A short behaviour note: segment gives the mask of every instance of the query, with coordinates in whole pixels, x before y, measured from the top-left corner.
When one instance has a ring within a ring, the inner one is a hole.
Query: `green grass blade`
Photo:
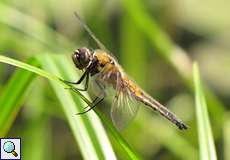
[[[1,109],[0,116],[0,137],[4,137],[10,127],[18,112],[20,108],[20,105],[25,94],[25,92],[35,76],[35,74],[34,73],[23,70],[19,70],[14,73],[14,74],[10,80],[4,88],[2,93],[0,97],[0,111]],[[29,59],[28,63],[35,66],[38,66],[37,60],[36,62],[35,59]]]
[[[230,159],[230,151],[229,153],[230,149],[230,135],[229,137],[230,133],[230,120],[229,116],[230,118],[230,113],[228,113],[230,112],[226,113],[225,118],[224,131],[224,135],[223,139],[224,143],[224,159],[226,160]]]
[[[55,75],[45,71],[41,69],[27,64],[4,56],[0,56],[0,62],[1,62],[15,66],[19,67],[24,69],[35,73],[41,76],[49,79],[60,99],[66,99],[61,96],[63,95],[58,95],[67,91],[63,88],[68,88],[69,86],[62,82],[59,77],[55,76]],[[131,159],[139,159],[137,155],[131,148],[128,144],[116,130],[111,123],[102,116],[99,115],[101,114],[98,114],[103,121],[108,127],[110,131],[113,136],[118,142],[124,150],[124,151],[128,156]],[[50,69],[52,69],[52,67],[54,67],[52,71],[57,73],[59,74],[61,73],[57,70],[58,66],[65,66],[65,68],[62,68],[62,73],[68,74],[66,75],[70,78],[72,77],[70,76],[74,73],[74,69],[67,69],[67,64],[69,64],[69,62],[64,63],[59,61],[62,65],[58,65],[52,64],[54,65],[50,68],[49,67],[51,66],[45,66]],[[78,93],[78,97],[77,97],[75,93],[75,97],[79,98],[83,99],[88,105],[92,105],[89,101],[85,96],[80,93]],[[82,103],[81,105],[82,101],[79,105],[79,100],[80,99],[73,101],[74,100],[71,100],[67,102],[62,102],[62,104],[67,104],[74,105],[76,101],[78,102],[77,104],[81,107],[83,108]],[[72,113],[71,117],[72,116],[80,111],[73,108],[72,107],[70,111],[65,113]],[[48,65],[54,63],[48,58],[50,61],[46,63],[44,62],[48,59],[43,58],[45,59],[40,60],[41,63],[45,63],[42,65]],[[102,132],[97,133],[97,135],[101,135],[105,134],[104,131]],[[55,84],[54,81],[55,81],[61,84],[63,86],[58,86],[56,82]],[[70,98],[69,92],[65,97]],[[106,143],[108,142],[102,139],[102,143]],[[66,58],[61,57],[60,59],[63,60],[68,58],[64,57]],[[108,147],[104,147],[104,149],[109,150]],[[107,151],[103,153],[109,153],[111,156],[110,152]],[[62,89],[62,91],[57,90],[60,89]],[[74,123],[71,124],[74,126]],[[87,155],[86,152],[85,155]]]
[[[72,79],[73,74],[75,71],[67,60],[68,58],[61,55],[58,57],[59,56],[53,57],[45,57],[41,60],[44,65],[44,67],[48,69],[49,67],[49,71],[55,72],[55,74],[60,74],[66,78],[68,79]],[[131,148],[128,144],[117,131],[113,126],[110,121],[106,119],[103,115],[98,112],[96,112],[97,114],[103,122],[107,127],[114,138],[123,149],[126,154],[129,158],[130,159],[135,159],[133,160],[139,159],[137,155]],[[92,123],[87,124],[83,124],[92,127],[92,125],[95,126],[98,120],[94,113],[93,112],[92,114],[93,110],[82,117],[78,117],[78,116],[75,118],[82,118],[88,116],[88,120]],[[56,89],[56,86],[53,86],[56,91],[60,101],[64,104],[66,104],[65,100],[62,98],[62,94],[69,94],[67,90],[63,90],[63,92],[60,92],[60,90]],[[98,143],[103,143],[101,142],[106,140],[100,136],[104,134],[99,134],[95,133],[96,137],[92,138],[95,140],[98,139]],[[82,103],[78,104],[80,103],[78,102],[77,109],[75,109],[74,113],[77,113],[83,110],[81,109],[84,108],[86,104],[85,103],[82,107]],[[73,111],[71,112],[66,112],[67,116],[71,116],[72,118],[73,112]],[[80,101],[76,94],[75,93],[72,97],[77,99],[76,101]],[[105,146],[104,147],[103,151],[106,147],[107,149],[109,148]],[[100,126],[99,122],[97,126]],[[92,134],[94,133],[89,133]]]
[[[69,88],[70,86],[65,83],[61,80],[60,79],[60,78],[55,75],[51,74],[50,73],[43,70],[39,68],[27,64],[11,58],[4,56],[0,55],[0,62],[8,64],[24,69],[35,73],[50,80],[55,81],[59,83],[65,88]],[[85,99],[85,95],[84,97],[79,91],[78,93],[79,95],[86,103],[90,105],[90,103],[86,97]]]
[[[48,80],[52,80],[62,84],[65,87],[69,87],[69,86],[62,82],[59,77],[58,77],[43,70],[34,66],[27,64],[11,58],[4,56],[0,55],[0,62],[12,65],[29,71],[32,72],[33,72],[41,76],[50,79]]]
[[[75,115],[75,113],[81,112],[75,108],[76,104],[76,100],[72,97],[69,91],[64,89],[69,86],[61,81],[58,77],[38,68],[24,63],[4,56],[0,56],[0,62],[1,62],[16,66],[27,70],[35,73],[41,76],[45,77],[49,79],[57,94],[62,101],[63,106],[69,106],[67,107],[63,107],[64,110],[71,126],[75,137],[78,137],[78,141],[81,145],[82,152],[85,159],[116,159],[115,155],[109,142],[107,138],[106,139],[106,134],[101,125],[99,120],[94,116],[94,121],[91,121],[91,128],[89,128],[90,124],[88,118],[83,116],[81,117]],[[95,139],[98,140],[100,139],[94,135],[102,137],[100,145],[95,146]],[[77,102],[78,106],[84,107],[82,101],[80,100],[81,96],[80,97],[74,96],[78,98]],[[5,103],[6,99],[6,96],[0,96],[3,100],[2,103]],[[18,102],[18,96],[15,96],[15,103]],[[58,85],[55,81],[60,82],[63,86]],[[58,71],[54,64],[54,71]],[[52,61],[47,63],[52,65]],[[2,120],[3,124],[6,121]],[[41,60],[45,63],[47,61]],[[14,85],[15,83],[18,81],[14,81]],[[95,130],[99,131],[95,133]],[[86,131],[86,127],[89,127],[87,129]],[[90,113],[94,114],[93,112]],[[79,124],[79,126],[76,125]],[[0,112],[3,113],[5,112]]]
[[[59,78],[49,73],[44,71],[44,70],[38,68],[31,65],[29,65],[25,63],[19,61],[5,56],[0,55],[0,62],[2,62],[8,64],[24,69],[35,73],[39,75],[47,78],[52,80],[59,81],[60,81]]]
[[[205,159],[210,160],[215,160],[217,159],[213,137],[209,119],[208,115],[207,106],[200,79],[200,75],[199,70],[197,63],[194,63],[193,68],[194,84],[195,88],[195,92],[196,110],[197,119],[198,131],[199,142],[200,154],[200,159],[205,160]]]
[[[113,137],[123,149],[128,158],[130,158],[132,160],[137,160],[141,159],[140,157],[131,147],[120,134],[104,115],[99,112],[96,111],[97,114],[109,130]]]
[[[62,105],[62,108],[69,123],[75,138],[78,143],[83,156],[86,159],[116,159],[116,158],[106,134],[100,121],[93,111],[86,114],[81,116],[75,115],[77,113],[81,112],[82,110],[87,104],[83,102],[81,98],[76,94],[72,94],[72,92],[66,89],[54,82],[50,81],[51,85],[53,88],[59,100]],[[40,57],[37,59],[41,62],[42,68],[56,75],[60,75],[66,79],[71,79],[74,74],[74,70],[69,63],[67,56],[60,55],[56,56],[52,55],[45,55]],[[88,97],[87,94],[83,95]]]

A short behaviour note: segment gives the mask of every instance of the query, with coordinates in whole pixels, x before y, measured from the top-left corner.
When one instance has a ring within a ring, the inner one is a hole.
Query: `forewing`
[[[107,97],[106,99],[108,99],[108,96],[114,95],[114,92],[111,86],[107,83],[101,78],[103,77],[101,73],[97,73],[97,74],[91,77],[90,80],[89,87],[90,89],[96,97],[101,97],[99,96],[103,95]]]
[[[92,38],[96,43],[100,49],[104,50],[105,51],[115,58],[116,57],[112,54],[113,53],[109,51],[104,45],[96,36],[87,25],[82,19],[76,11],[74,13],[76,17],[80,23],[81,25],[84,29]]]
[[[135,116],[137,113],[139,106],[138,102],[133,98],[129,92],[127,92],[117,91],[117,93],[113,100],[113,102],[111,110],[111,116],[113,123],[118,130],[120,130],[124,129]]]
[[[102,97],[99,97],[105,93],[105,87],[106,87],[104,83],[100,80],[99,76],[101,75],[99,74],[97,74],[92,77],[90,77],[89,87],[90,91],[92,91],[95,96],[100,98]]]

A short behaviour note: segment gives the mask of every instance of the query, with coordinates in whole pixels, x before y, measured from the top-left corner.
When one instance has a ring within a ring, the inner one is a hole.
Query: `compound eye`
[[[87,48],[83,47],[85,48],[80,48],[74,51],[73,55],[72,56],[73,61],[75,65],[78,69],[83,69],[88,66],[90,59],[90,52]]]
[[[72,55],[72,59],[74,60],[78,60],[79,58],[79,52],[77,50],[73,52],[75,53]]]
[[[80,69],[81,67],[79,59],[79,54],[76,52],[75,51],[72,55],[72,59],[76,67]]]

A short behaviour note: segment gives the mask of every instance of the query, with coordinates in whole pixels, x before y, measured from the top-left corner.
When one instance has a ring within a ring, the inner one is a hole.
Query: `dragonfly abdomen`
[[[154,110],[159,112],[160,114],[169,120],[177,126],[178,126],[178,128],[182,130],[182,129],[186,129],[188,128],[186,124],[185,124],[170,111],[164,106],[154,99],[145,93],[143,92],[142,91],[140,96],[136,95],[138,100],[139,101],[140,101]]]

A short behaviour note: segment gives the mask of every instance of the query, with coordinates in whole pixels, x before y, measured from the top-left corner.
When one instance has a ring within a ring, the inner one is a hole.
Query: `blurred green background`
[[[121,134],[142,159],[159,159],[163,160],[182,159],[199,159],[199,151],[194,99],[192,83],[192,61],[197,60],[200,66],[202,80],[204,84],[210,118],[215,144],[218,159],[230,159],[230,132],[230,120],[228,111],[230,103],[230,34],[229,30],[230,26],[229,12],[230,8],[230,1],[224,0],[207,0],[203,1],[191,0],[163,0],[159,1],[147,0],[120,1],[116,0],[105,1],[101,0],[67,0],[63,1],[45,0],[36,1],[24,0],[13,1],[9,0],[0,0],[0,54],[25,62],[31,57],[46,54],[66,55],[69,59],[67,65],[72,65],[71,54],[76,48],[84,46],[92,48],[98,48],[90,36],[84,31],[74,16],[74,11],[78,12],[95,34],[116,57],[127,73],[147,92],[169,108],[191,127],[186,131],[181,131],[166,120],[146,107],[141,107],[137,116]],[[25,95],[13,117],[8,130],[0,136],[9,137],[22,137],[23,159],[53,159],[58,160],[83,159],[79,146],[70,129],[59,102],[52,88],[46,79],[36,78],[25,91]],[[14,67],[0,64],[0,97],[3,92],[4,88],[15,71]],[[107,133],[118,159],[126,159],[125,155],[110,133]],[[110,107],[112,103],[102,103],[99,108],[103,111]],[[77,79],[75,72],[71,80]],[[65,64],[62,65],[65,71]]]

